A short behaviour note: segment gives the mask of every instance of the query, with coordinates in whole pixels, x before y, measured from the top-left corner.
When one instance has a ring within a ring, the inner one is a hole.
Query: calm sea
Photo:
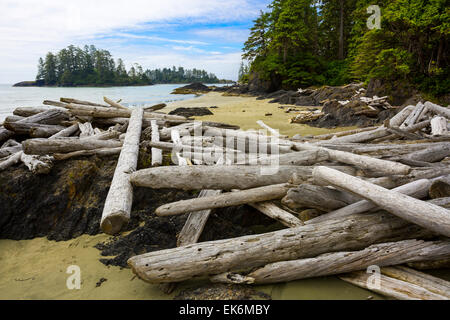
[[[74,98],[99,103],[103,103],[103,95],[116,101],[122,99],[124,105],[151,105],[189,99],[194,98],[194,95],[174,95],[170,94],[174,89],[183,86],[179,84],[158,85],[148,86],[96,88],[63,88],[59,87],[53,88],[43,87],[13,87],[10,85],[0,84],[0,121],[12,114],[13,110],[17,107],[32,106],[42,106],[43,100],[52,100],[59,101],[60,97]]]

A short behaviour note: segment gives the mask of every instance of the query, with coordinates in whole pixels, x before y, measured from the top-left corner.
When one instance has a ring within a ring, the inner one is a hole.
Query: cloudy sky
[[[158,68],[176,66],[182,66],[186,68],[202,68],[214,73],[221,78],[236,79],[239,66],[242,46],[248,35],[248,30],[261,9],[265,10],[271,0],[83,0],[71,1],[55,0],[0,0],[0,83],[12,83],[24,80],[33,80],[36,74],[38,59],[49,51],[55,52],[71,44],[82,46],[86,44],[93,44],[99,48],[109,50],[116,59],[121,57],[129,67],[133,63],[140,63],[144,68]]]

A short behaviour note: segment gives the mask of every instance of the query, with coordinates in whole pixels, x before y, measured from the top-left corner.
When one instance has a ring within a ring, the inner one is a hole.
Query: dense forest
[[[430,95],[437,96],[450,93],[449,44],[450,22],[450,8],[448,0],[309,0],[274,0],[269,6],[267,12],[262,12],[254,22],[249,39],[245,42],[243,58],[251,63],[249,73],[244,73],[241,66],[240,80],[246,81],[250,77],[270,81],[272,89],[285,88],[293,89],[315,85],[340,85],[355,81],[362,81],[367,83],[373,78],[394,86],[399,83],[406,84]],[[380,17],[377,27],[377,12]]]
[[[213,83],[224,82],[214,75],[203,70],[194,69],[190,70],[178,67],[150,70],[145,70],[137,63],[133,64],[128,71],[120,58],[115,62],[110,53],[106,50],[97,49],[95,46],[85,46],[83,50],[78,47],[71,45],[66,48],[61,50],[56,54],[49,52],[44,59],[40,57],[38,65],[38,73],[35,79],[43,85],[54,86],[76,86],[115,85],[119,86],[134,85],[142,85],[176,83],[185,83],[196,82]]]

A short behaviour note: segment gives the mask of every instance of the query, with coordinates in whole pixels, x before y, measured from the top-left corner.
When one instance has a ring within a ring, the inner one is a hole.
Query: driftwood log
[[[279,184],[277,185],[272,185],[251,189],[225,193],[212,196],[195,198],[196,199],[183,200],[163,205],[157,208],[154,212],[159,216],[164,216],[181,214],[196,211],[234,206],[251,203],[254,203],[278,199],[282,198],[290,188],[290,184]]]
[[[83,150],[90,150],[102,148],[114,148],[121,147],[122,143],[119,141],[109,140],[87,139],[66,139],[62,138],[58,139],[45,139],[40,138],[36,139],[29,139],[22,142],[23,149],[26,154],[43,155],[47,155],[57,153],[65,153]]]
[[[134,172],[131,176],[131,181],[135,186],[152,188],[156,189],[169,188],[188,190],[197,190],[208,189],[219,190],[246,189],[288,182],[294,173],[298,178],[309,179],[312,175],[313,167],[291,166],[247,166],[237,165],[235,166],[205,166],[177,167],[161,167],[145,169]]]
[[[325,253],[347,250],[359,250],[376,243],[413,239],[432,235],[429,231],[411,224],[388,213],[383,214],[377,213],[360,216],[351,216],[344,220],[330,220],[316,225],[302,226],[268,233],[215,241],[204,242],[187,246],[147,253],[130,258],[128,262],[134,273],[144,281],[156,283],[185,281],[192,278],[260,267],[273,262],[312,257]]]
[[[380,267],[389,266],[412,262],[442,259],[442,258],[450,255],[450,241],[438,241],[406,240],[404,241],[385,243],[372,245],[362,250],[358,251],[337,252],[324,254],[311,258],[271,263],[244,276],[238,277],[232,274],[223,274],[212,277],[211,280],[215,282],[238,283],[232,279],[243,279],[248,283],[258,284],[284,282],[315,277],[332,275],[356,271],[363,270],[372,265],[376,265]]]
[[[327,167],[315,167],[313,174],[314,179],[324,180],[336,187],[346,190],[373,202],[380,207],[406,220],[443,235],[450,236],[450,211],[444,208],[411,197],[394,191],[389,190]]]
[[[105,203],[101,221],[101,229],[108,234],[114,234],[120,231],[125,224],[129,221],[131,211],[133,195],[133,188],[129,180],[131,172],[136,170],[139,152],[139,143],[141,134],[143,111],[142,107],[137,107],[133,109],[130,121],[114,175]]]

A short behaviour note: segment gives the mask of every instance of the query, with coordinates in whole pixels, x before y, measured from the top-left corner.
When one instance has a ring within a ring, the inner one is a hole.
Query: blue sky
[[[0,0],[0,41],[2,48],[0,52],[0,83],[11,83],[23,80],[29,80],[35,77],[38,58],[50,51],[54,52],[70,44],[78,45],[91,44],[110,51],[116,59],[121,57],[128,67],[133,63],[139,63],[145,68],[158,68],[176,66],[182,66],[186,68],[201,68],[214,73],[221,78],[236,79],[238,71],[242,46],[248,35],[252,22],[257,16],[260,10],[266,10],[270,0],[131,0],[122,1],[110,0],[82,0],[74,1],[46,0]]]

